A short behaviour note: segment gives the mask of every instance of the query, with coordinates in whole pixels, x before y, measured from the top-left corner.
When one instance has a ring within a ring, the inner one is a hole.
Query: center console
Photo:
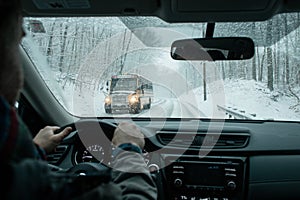
[[[183,156],[179,158],[169,155],[171,156],[166,156],[165,161],[169,163],[168,167],[165,168],[165,177],[168,187],[169,199],[179,200],[183,199],[192,200],[219,200],[244,199],[244,188],[246,165],[246,158],[242,157],[206,157],[201,159],[194,156]]]

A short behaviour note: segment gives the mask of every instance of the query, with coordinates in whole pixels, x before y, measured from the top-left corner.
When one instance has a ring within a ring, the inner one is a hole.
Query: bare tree
[[[289,85],[290,81],[290,74],[289,57],[289,43],[288,38],[286,38],[285,45],[285,73],[286,85]],[[287,16],[289,15],[284,15],[285,29],[284,28],[285,34],[286,36],[288,32],[288,29],[287,24],[288,26],[288,21]]]
[[[267,70],[268,68],[267,77],[267,84],[268,88],[272,91],[274,90],[273,81],[274,83],[273,76],[273,66],[272,51],[271,47],[267,47]]]
[[[119,74],[122,74],[125,62],[126,62],[127,55],[131,41],[132,37],[132,33],[133,32],[129,31],[129,37],[127,40],[127,29],[125,29],[124,37],[123,40],[122,51],[122,55],[120,59],[120,67]],[[128,41],[128,42],[125,41],[129,40]]]
[[[51,27],[50,31],[48,35],[49,35],[49,40],[46,51],[47,60],[49,64],[52,63],[52,59],[51,61],[52,56],[52,52],[53,38],[54,29],[55,25],[55,21],[54,21],[51,26]]]
[[[257,81],[257,75],[256,70],[257,72],[256,67],[256,59],[255,55],[252,59],[252,79],[256,81]]]
[[[257,77],[256,73],[257,69],[256,71],[256,58],[254,54],[254,57],[252,59],[252,79],[256,81],[257,81],[257,78],[256,75]],[[255,27],[255,22],[252,23],[252,29],[254,33]]]
[[[64,31],[62,38],[62,42],[60,54],[59,63],[59,71],[62,72],[63,72],[63,68],[62,70],[63,66],[64,58],[65,48],[67,37],[66,38],[68,30],[69,25],[68,27],[68,21],[65,26]],[[61,28],[63,25],[64,24],[61,24]]]
[[[263,79],[263,73],[264,63],[266,52],[266,47],[264,47],[264,49],[261,61],[259,67],[260,68],[258,78],[258,79],[261,83]]]

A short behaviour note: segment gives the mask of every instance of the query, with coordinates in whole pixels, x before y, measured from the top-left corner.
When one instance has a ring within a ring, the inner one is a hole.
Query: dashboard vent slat
[[[53,152],[47,155],[47,159],[48,163],[53,164],[53,165],[58,164],[58,163],[66,152],[67,152],[68,146],[66,145],[58,145]]]
[[[162,145],[167,145],[177,147],[184,147],[205,148],[242,148],[247,146],[250,136],[250,134],[246,132],[244,133],[221,133],[221,135],[214,133],[210,133],[198,132],[199,133],[184,132],[161,131],[159,131],[161,132],[157,132],[156,136]]]

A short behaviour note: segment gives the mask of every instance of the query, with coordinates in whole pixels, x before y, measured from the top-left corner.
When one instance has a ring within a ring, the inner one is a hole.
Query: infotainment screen
[[[189,164],[184,166],[185,170],[185,183],[186,185],[211,186],[223,186],[224,184],[224,173],[223,169],[221,169],[222,166],[213,164],[203,163],[200,164],[196,163],[193,164],[189,163]]]

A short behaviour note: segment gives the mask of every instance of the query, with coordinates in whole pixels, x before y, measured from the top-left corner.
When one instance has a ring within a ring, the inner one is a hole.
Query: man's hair
[[[20,26],[22,21],[21,16],[21,9],[20,0],[0,0],[0,57],[1,55],[0,64],[0,96],[3,96],[12,106],[15,101],[22,83],[21,69],[18,57],[18,51],[17,47],[20,40],[20,34],[21,29]]]
[[[18,21],[22,14],[21,5],[20,0],[0,0],[0,44],[0,48],[3,48],[10,44],[10,42],[13,42],[15,38],[11,38],[16,35],[14,34],[17,28],[18,27],[15,27]]]

